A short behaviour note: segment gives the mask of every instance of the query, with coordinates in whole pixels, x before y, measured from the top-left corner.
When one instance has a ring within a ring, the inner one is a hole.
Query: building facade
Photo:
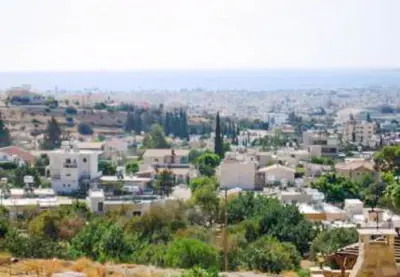
[[[360,144],[365,146],[369,146],[373,143],[375,143],[375,136],[377,129],[375,122],[359,121],[351,120],[344,123],[343,130],[343,141],[346,142]]]
[[[51,181],[52,187],[56,193],[71,193],[79,190],[80,185],[88,183],[100,177],[102,174],[98,169],[98,158],[101,153],[100,151],[83,150],[79,150],[76,144],[65,141],[62,145],[61,149],[49,152],[49,165],[46,172]]]
[[[321,132],[308,131],[303,133],[303,141],[304,149],[308,152],[311,157],[333,157],[337,156],[338,152],[338,139],[336,136],[325,134],[327,133]]]

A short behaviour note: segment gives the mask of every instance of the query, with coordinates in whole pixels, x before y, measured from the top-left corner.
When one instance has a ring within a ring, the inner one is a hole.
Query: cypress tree
[[[126,122],[124,127],[125,131],[130,132],[134,130],[135,122],[134,115],[129,111],[127,115],[127,117]]]
[[[141,112],[137,109],[136,109],[133,115],[134,123],[134,129],[135,133],[140,134],[140,133],[143,129],[142,123]]]
[[[220,119],[219,113],[218,111],[216,117],[215,136],[215,151],[214,149],[215,154],[219,155],[221,159],[223,156],[223,140],[221,132]]]
[[[48,125],[45,134],[42,146],[42,148],[49,150],[59,147],[60,147],[61,143],[61,129],[57,121],[53,116],[48,123]]]
[[[8,146],[11,144],[11,140],[10,136],[9,131],[5,125],[0,113],[0,147],[3,147]]]

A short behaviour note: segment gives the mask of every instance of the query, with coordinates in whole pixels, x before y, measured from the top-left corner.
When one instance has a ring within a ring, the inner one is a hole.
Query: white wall
[[[240,163],[222,162],[222,163],[219,169],[219,175],[220,183],[221,187],[225,187],[232,188],[238,187],[244,189],[255,189],[255,181],[256,167],[254,163]]]

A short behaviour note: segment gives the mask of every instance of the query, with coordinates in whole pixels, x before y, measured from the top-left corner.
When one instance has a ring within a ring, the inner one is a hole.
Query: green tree
[[[11,139],[8,128],[7,128],[3,119],[0,113],[0,147],[3,147],[11,145]]]
[[[44,135],[44,139],[42,144],[42,148],[46,150],[49,150],[54,149],[60,147],[61,143],[61,129],[57,121],[53,116],[50,121],[48,123],[47,128]]]
[[[376,153],[374,157],[374,161],[377,168],[379,170],[383,172],[387,172],[389,171],[393,172],[396,176],[400,174],[400,145],[396,145],[392,146],[386,146]]]
[[[18,167],[15,171],[13,181],[14,186],[17,187],[22,188],[25,186],[24,179],[25,176],[29,175],[34,177],[34,187],[38,187],[42,184],[41,183],[40,175],[38,171],[35,167],[27,166],[29,165],[23,165],[25,166]]]
[[[312,241],[311,248],[311,253],[312,257],[316,258],[319,252],[325,255],[333,253],[339,249],[350,244],[356,243],[358,240],[358,234],[356,229],[352,228],[335,228],[331,229],[325,230],[318,234],[316,238]]]
[[[108,176],[117,174],[116,173],[116,166],[110,161],[100,160],[98,164],[98,168],[103,174],[104,175],[108,175]]]
[[[149,148],[166,148],[170,147],[166,140],[165,135],[163,131],[161,126],[158,124],[153,124],[151,128],[151,129],[150,133],[146,134],[146,135],[143,142],[144,147]]]
[[[195,204],[199,206],[209,225],[211,226],[218,215],[220,201],[217,192],[215,184],[210,184],[209,184],[198,187],[194,192],[192,197]]]
[[[292,270],[298,267],[301,259],[301,256],[293,245],[289,243],[281,243],[276,238],[265,236],[248,245],[241,255],[241,259],[244,266],[245,267],[250,270],[258,270],[262,272],[268,272],[279,273],[285,270]]]
[[[361,191],[360,184],[342,176],[338,176],[333,173],[331,174],[326,174],[313,181],[311,184],[312,187],[324,193],[325,197],[328,202],[335,203],[343,203],[345,199],[355,199],[353,198],[361,199]]]
[[[37,216],[30,221],[28,229],[30,234],[36,237],[40,237],[54,240],[58,239],[57,226],[57,220],[60,218],[55,217],[50,214],[50,212],[46,211]]]
[[[128,111],[127,117],[124,128],[126,132],[131,132],[135,130],[135,118],[133,113],[129,112]]]
[[[91,126],[89,124],[85,123],[79,123],[78,126],[78,132],[82,135],[92,135],[94,131],[93,130]]]
[[[211,177],[211,176],[215,175],[215,168],[219,165],[220,161],[220,157],[216,154],[210,153],[211,152],[206,152],[199,156],[196,161],[200,174],[202,175]]]
[[[191,149],[188,156],[189,156],[189,162],[195,164],[197,162],[197,158],[201,156],[203,152],[199,150],[195,149]]]
[[[72,106],[69,106],[65,108],[65,113],[69,115],[75,115],[77,114],[77,110],[76,108]]]
[[[201,241],[193,239],[179,239],[172,242],[168,248],[166,254],[166,261],[168,266],[180,268],[192,268],[197,266],[203,268],[208,269],[215,268],[219,268],[218,253],[216,249],[210,245]]]
[[[4,244],[6,250],[16,257],[21,258],[34,258],[38,259],[61,258],[67,258],[66,251],[63,245],[55,241],[43,238],[31,236],[27,236],[14,229],[12,229],[7,233]]]
[[[194,268],[186,270],[182,273],[181,277],[218,277],[219,275],[217,270],[207,270],[200,267],[194,267]]]
[[[215,135],[214,146],[214,151],[222,160],[223,156],[223,136],[221,130],[221,126],[219,112],[217,112],[216,119]]]
[[[125,169],[126,173],[130,173],[134,174],[138,172],[139,170],[139,163],[136,161],[126,164]]]
[[[160,171],[162,172],[158,172],[156,178],[155,184],[155,188],[158,194],[163,195],[169,196],[172,192],[172,189],[175,184],[175,180],[174,179],[173,174],[170,170],[166,169],[164,169]]]
[[[218,189],[219,185],[217,180],[215,177],[211,177],[203,176],[205,177],[201,177],[193,178],[190,183],[191,190],[194,192],[198,189],[205,187],[211,188],[213,191]]]

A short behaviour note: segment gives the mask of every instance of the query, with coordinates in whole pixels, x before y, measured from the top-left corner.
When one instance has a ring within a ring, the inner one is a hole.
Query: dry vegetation
[[[146,266],[131,264],[120,264],[116,265],[108,264],[103,265],[92,261],[86,258],[82,258],[74,262],[55,259],[51,260],[44,260],[32,259],[22,260],[12,263],[10,259],[12,257],[2,254],[4,255],[0,255],[0,276],[30,276],[51,277],[53,273],[70,272],[72,271],[84,273],[88,277],[158,277],[179,275],[179,270],[162,269]]]

